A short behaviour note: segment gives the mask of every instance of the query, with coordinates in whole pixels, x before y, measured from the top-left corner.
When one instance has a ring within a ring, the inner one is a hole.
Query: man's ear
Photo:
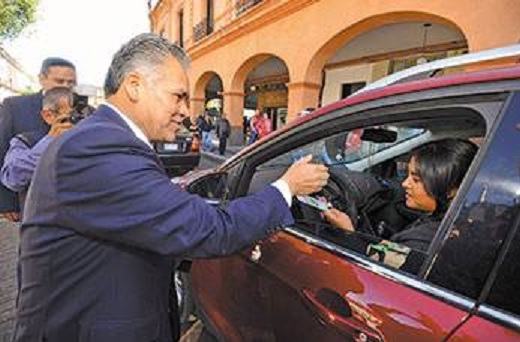
[[[45,88],[46,79],[46,75],[42,74],[39,74],[38,77],[40,86],[42,87],[40,88]]]
[[[55,116],[53,112],[48,109],[43,108],[41,112],[42,119],[49,125],[52,125],[54,122]]]
[[[138,102],[142,95],[143,78],[140,74],[133,72],[129,72],[123,81],[122,88],[128,99],[132,102]]]

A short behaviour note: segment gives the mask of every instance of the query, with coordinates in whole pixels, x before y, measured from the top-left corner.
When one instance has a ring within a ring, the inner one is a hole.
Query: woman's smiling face
[[[407,178],[403,181],[402,185],[406,193],[406,203],[407,207],[429,213],[432,213],[436,208],[437,204],[435,198],[428,193],[418,171],[417,163],[415,157],[412,157],[408,164],[408,174]]]

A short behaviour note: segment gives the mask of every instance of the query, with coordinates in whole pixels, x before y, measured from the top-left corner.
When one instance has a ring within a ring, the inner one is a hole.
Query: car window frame
[[[520,332],[520,313],[511,312],[487,303],[486,302],[494,286],[503,263],[512,247],[511,245],[515,235],[520,234],[520,198],[520,194],[515,200],[517,204],[514,207],[514,218],[510,224],[504,240],[497,251],[497,256],[487,276],[482,289],[477,299],[475,299],[477,309],[474,315],[481,317],[501,326],[507,327]],[[516,115],[515,109],[520,108],[520,91],[516,90],[511,92],[510,96],[504,104],[503,109],[497,119],[492,135],[486,140],[485,153],[489,149],[494,137],[504,133],[500,132],[500,125],[503,121],[506,115]],[[516,102],[516,108],[510,108],[513,97]],[[481,157],[484,158],[484,152]],[[465,203],[460,203],[461,206]]]
[[[403,106],[385,105],[377,109],[370,110],[364,110],[354,115],[351,111],[338,115],[335,113],[327,120],[321,120],[314,125],[283,134],[283,138],[277,140],[286,142],[284,149],[274,147],[274,143],[265,144],[262,151],[256,151],[246,159],[244,171],[240,180],[241,185],[237,192],[240,195],[246,195],[252,178],[257,166],[282,154],[310,143],[329,136],[349,130],[370,126],[382,124],[388,124],[389,118],[393,117],[391,123],[396,122],[410,121],[410,112],[414,112],[418,110],[424,111],[435,109],[458,107],[465,107],[460,105],[462,103],[468,103],[467,99],[475,98],[475,102],[499,101],[504,99],[497,98],[495,94],[483,101],[481,96],[475,96],[472,95],[461,97],[459,101],[453,98],[445,99],[443,98],[425,101],[414,101],[415,103],[401,105]],[[441,116],[447,116],[442,114],[434,116],[438,119]],[[489,119],[483,116],[487,124]],[[425,120],[429,116],[424,116]]]

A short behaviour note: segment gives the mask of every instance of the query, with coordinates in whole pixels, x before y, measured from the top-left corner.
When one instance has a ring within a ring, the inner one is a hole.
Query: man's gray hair
[[[133,71],[142,71],[148,69],[148,71],[164,63],[170,57],[174,57],[186,69],[189,65],[189,59],[183,49],[176,45],[172,44],[167,40],[154,34],[148,33],[144,33],[133,38],[119,49],[114,56],[111,64],[105,79],[104,89],[106,97],[115,94],[118,90],[127,74]]]
[[[72,108],[73,103],[73,92],[69,88],[65,87],[55,87],[45,92],[42,103],[42,108],[55,112],[56,112],[60,109],[60,105],[62,98],[66,98]]]

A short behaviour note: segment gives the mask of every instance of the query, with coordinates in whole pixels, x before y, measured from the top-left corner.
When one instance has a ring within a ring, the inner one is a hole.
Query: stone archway
[[[274,54],[266,53],[261,53],[248,58],[242,63],[234,73],[231,79],[231,84],[230,91],[224,91],[224,106],[234,129],[233,144],[243,144],[245,131],[244,128],[244,108],[249,107],[251,109],[255,107],[261,107],[266,110],[273,119],[275,128],[284,124],[285,122],[287,103],[287,83],[289,83],[290,78],[288,65],[284,60]],[[256,102],[250,103],[249,98],[253,92],[257,98]]]
[[[465,38],[464,31],[457,25],[453,22],[449,20],[433,14],[420,12],[393,12],[391,13],[386,13],[370,17],[362,20],[342,30],[322,45],[313,56],[306,70],[305,77],[306,82],[313,83],[321,83],[322,79],[322,72],[328,60],[341,48],[358,37],[366,33],[386,25],[396,24],[410,22],[426,22],[448,27],[458,32]]]
[[[213,91],[218,94],[216,95],[222,96],[223,92],[224,92],[222,79],[219,74],[213,71],[206,71],[200,75],[197,79],[193,88],[191,100],[191,110],[192,116],[196,116],[200,114],[204,111],[207,100],[206,95],[208,87],[213,84],[216,78],[222,89]]]

